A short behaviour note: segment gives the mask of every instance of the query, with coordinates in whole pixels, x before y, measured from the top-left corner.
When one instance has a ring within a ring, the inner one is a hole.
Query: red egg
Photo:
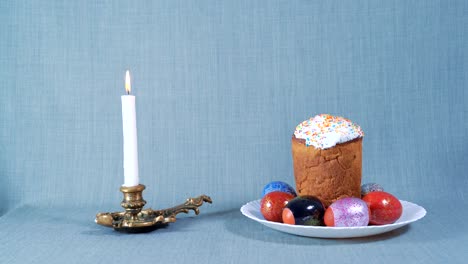
[[[369,193],[362,198],[368,205],[370,209],[370,218],[369,223],[375,225],[379,225],[392,224],[400,218],[402,214],[402,206],[400,202],[396,197],[389,193],[380,191]]]
[[[294,195],[284,192],[277,191],[266,194],[261,200],[260,209],[262,214],[266,220],[271,221],[278,222],[282,222],[282,211],[289,201],[295,197]]]

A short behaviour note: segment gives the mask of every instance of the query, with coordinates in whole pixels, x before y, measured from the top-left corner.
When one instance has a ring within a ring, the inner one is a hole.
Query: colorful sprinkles
[[[363,137],[364,133],[360,127],[352,122],[348,119],[342,117],[329,115],[330,114],[321,114],[304,121],[297,125],[294,134],[296,138],[305,139],[307,146],[313,146],[320,149],[326,149],[334,146],[339,143],[343,143],[359,137]]]

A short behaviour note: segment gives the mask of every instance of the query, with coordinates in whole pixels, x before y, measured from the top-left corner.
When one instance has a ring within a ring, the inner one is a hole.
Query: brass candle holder
[[[184,203],[171,208],[159,210],[143,209],[146,202],[143,198],[142,193],[145,188],[145,186],[141,184],[133,187],[126,187],[122,186],[120,190],[123,194],[123,200],[120,205],[126,210],[124,212],[102,213],[97,213],[95,221],[96,223],[107,227],[112,227],[117,231],[132,233],[148,232],[165,226],[176,221],[176,215],[180,213],[187,213],[191,210],[193,210],[197,216],[199,213],[199,207],[205,202],[212,203],[211,197],[204,195],[194,198],[188,198]]]

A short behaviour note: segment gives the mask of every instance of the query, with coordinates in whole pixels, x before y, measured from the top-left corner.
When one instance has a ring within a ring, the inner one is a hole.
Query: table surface
[[[450,206],[444,201],[425,203],[428,214],[422,219],[405,227],[378,236],[348,239],[325,239],[302,237],[283,233],[270,229],[243,216],[238,209],[213,213],[204,213],[202,206],[200,215],[196,217],[191,213],[178,219],[176,223],[150,233],[140,234],[123,234],[95,224],[92,219],[99,208],[44,208],[25,206],[15,209],[0,217],[0,254],[3,263],[101,263],[105,261],[118,261],[124,263],[128,261],[167,263],[303,263],[313,259],[314,261],[353,262],[363,260],[369,263],[400,263],[405,260],[414,263],[464,263],[467,256],[468,230],[466,222],[467,213],[461,209],[467,206],[466,200],[459,200]]]

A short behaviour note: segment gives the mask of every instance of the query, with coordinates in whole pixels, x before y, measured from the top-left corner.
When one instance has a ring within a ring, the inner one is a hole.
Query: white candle
[[[138,161],[137,138],[136,118],[135,103],[135,96],[130,95],[131,90],[131,86],[130,77],[129,71],[126,71],[125,82],[125,88],[128,95],[122,95],[121,99],[122,101],[122,110],[123,132],[123,147],[124,157],[123,161],[124,173],[124,182],[123,186],[127,187],[136,186],[139,184]]]

